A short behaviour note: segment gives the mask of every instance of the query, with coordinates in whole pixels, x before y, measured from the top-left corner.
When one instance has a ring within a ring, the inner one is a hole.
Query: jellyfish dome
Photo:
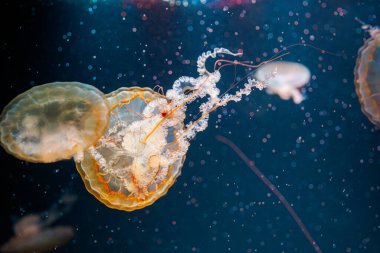
[[[268,94],[275,94],[279,95],[282,99],[287,100],[292,98],[294,103],[299,104],[305,99],[300,90],[303,86],[309,82],[310,78],[310,72],[308,68],[301,64],[294,62],[278,61],[274,61],[261,66],[256,71],[255,77],[260,81],[268,80],[268,75],[275,73],[274,77],[269,80],[267,84],[266,90]]]
[[[180,111],[170,116],[171,123],[159,125],[155,128],[157,124],[165,115],[161,107],[167,105],[168,101],[164,96],[148,88],[130,87],[132,88],[121,88],[107,95],[107,100],[111,106],[110,123],[105,133],[92,148],[85,152],[83,161],[77,164],[77,168],[89,192],[106,205],[112,208],[129,211],[142,208],[153,203],[157,199],[166,193],[180,174],[185,157],[185,153],[176,154],[180,149],[178,143],[174,142],[175,133],[183,128],[183,115]],[[154,127],[155,129],[148,140],[143,140]]]
[[[380,28],[369,27],[369,31],[371,36],[358,51],[358,55],[354,72],[355,78],[354,80],[356,92],[359,98],[359,100],[363,112],[372,123],[378,127],[380,127]]]
[[[81,153],[90,146],[94,144],[102,135],[107,126],[109,119],[109,106],[102,92],[92,86],[77,82],[55,82],[34,87],[14,98],[4,109],[1,115],[0,126],[1,144],[6,151],[18,158],[26,161],[33,162],[47,163],[65,159],[69,159],[74,156],[80,159]]]

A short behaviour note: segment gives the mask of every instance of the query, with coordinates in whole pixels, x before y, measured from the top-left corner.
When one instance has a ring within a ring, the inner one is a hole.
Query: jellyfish
[[[232,94],[225,93],[221,94],[216,85],[221,78],[220,69],[225,66],[239,63],[235,61],[220,60],[221,65],[215,64],[214,71],[210,72],[206,69],[206,60],[210,57],[214,58],[221,53],[238,57],[241,53],[235,53],[223,48],[216,48],[213,52],[209,51],[199,57],[197,63],[199,77],[195,78],[186,76],[181,77],[175,81],[172,87],[163,95],[148,88],[133,87],[129,88],[121,88],[105,96],[111,108],[109,125],[103,136],[92,146],[84,152],[83,160],[76,163],[77,169],[81,176],[88,191],[100,201],[109,207],[121,210],[130,211],[143,208],[153,203],[167,192],[180,174],[190,142],[198,132],[204,131],[208,125],[209,114],[221,106],[225,106],[230,101],[239,102],[244,95],[249,95],[254,88],[263,89],[266,85],[267,80],[259,81],[249,77],[244,87]],[[187,105],[196,100],[204,100],[200,105],[198,118],[185,124]]]
[[[67,193],[62,196],[58,202],[52,205],[53,206],[46,211],[36,214],[28,214],[15,223],[14,228],[15,236],[10,239],[10,240],[0,247],[0,251],[3,253],[29,253],[36,252],[40,253],[52,251],[59,247],[68,243],[74,236],[74,229],[70,226],[60,226],[50,227],[50,225],[58,220],[62,216],[70,211],[77,198],[76,195]]]
[[[294,103],[299,104],[305,99],[300,90],[303,86],[309,82],[310,78],[310,72],[307,67],[301,64],[293,62],[279,61],[275,61],[261,66],[256,71],[255,77],[259,80],[263,81],[263,80],[267,79],[267,75],[276,72],[275,76],[268,81],[268,85],[266,88],[267,94],[275,94],[279,95],[282,99],[287,100],[292,98]]]
[[[1,115],[0,124],[1,144],[4,149],[9,153],[20,159],[31,162],[48,163],[70,158],[74,157],[80,159],[81,155],[85,149],[92,145],[102,136],[104,131],[108,124],[109,116],[109,106],[102,92],[92,86],[77,82],[55,82],[34,87],[19,95],[10,102],[4,109]]]
[[[379,28],[366,25],[357,19],[358,21],[362,23],[364,29],[370,32],[371,37],[365,41],[364,45],[359,49],[354,72],[354,80],[356,92],[358,96],[362,111],[367,117],[376,127],[380,127],[380,30]]]
[[[217,135],[216,139],[231,148],[246,164],[255,174],[276,196],[287,210],[299,227],[302,232],[305,236],[311,245],[317,253],[322,253],[322,251],[307,229],[298,215],[284,196],[273,183],[271,183],[269,179],[261,172],[261,170],[256,167],[254,161],[250,160],[240,149],[240,148],[230,140],[223,136]]]
[[[149,88],[132,87],[128,88],[121,88],[105,96],[111,106],[110,122],[104,135],[99,139],[95,145],[85,152],[83,161],[77,164],[77,169],[83,180],[88,191],[104,204],[110,207],[130,211],[144,207],[152,203],[161,196],[164,195],[180,174],[185,157],[184,152],[177,154],[180,148],[174,141],[175,133],[183,129],[183,115],[181,110],[174,114],[162,125],[157,124],[165,115],[163,108],[168,102],[167,98]],[[147,142],[143,144],[143,139],[156,124],[158,126]]]

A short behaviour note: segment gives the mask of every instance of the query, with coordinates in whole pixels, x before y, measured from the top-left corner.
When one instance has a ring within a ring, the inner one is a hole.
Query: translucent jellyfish
[[[70,158],[76,155],[79,160],[82,152],[97,141],[103,134],[107,126],[109,118],[109,106],[102,93],[94,87],[89,85],[77,82],[55,82],[34,87],[14,98],[3,110],[0,123],[1,144],[6,151],[20,159],[32,162],[36,162],[47,163]]]
[[[235,54],[224,48],[217,48],[212,52],[208,51],[199,57],[197,63],[199,77],[181,77],[174,82],[172,89],[168,90],[164,96],[147,88],[122,88],[106,96],[108,101],[111,106],[110,123],[105,133],[94,146],[84,153],[84,160],[77,163],[77,168],[82,177],[88,191],[109,207],[129,211],[142,208],[151,204],[166,193],[179,175],[191,140],[200,132],[206,129],[208,125],[209,113],[231,101],[240,101],[243,95],[248,95],[254,87],[262,89],[266,86],[265,81],[259,82],[252,78],[239,90],[234,94],[221,94],[216,85],[221,77],[219,70],[224,66],[240,63],[223,60],[219,60],[225,64],[216,69],[216,63],[213,72],[208,72],[205,66],[207,58],[214,57],[219,53],[236,56],[241,54]],[[205,100],[200,106],[199,119],[185,123],[187,105],[196,100]]]
[[[3,253],[27,253],[36,252],[40,253],[52,251],[59,247],[68,243],[74,236],[74,229],[70,226],[64,226],[48,227],[65,214],[70,211],[72,206],[77,199],[76,195],[70,194],[66,194],[48,210],[39,214],[30,214],[23,217],[15,224],[14,228],[15,236],[11,238],[8,242],[1,246],[0,251]]]
[[[69,226],[60,226],[53,228],[48,228],[41,231],[35,231],[35,233],[31,234],[20,235],[11,239],[7,243],[3,245],[0,249],[2,253],[27,253],[36,252],[40,253],[52,251],[57,248],[66,244],[73,238],[74,234],[73,228]],[[28,218],[36,218],[34,215]]]
[[[354,79],[356,91],[363,112],[372,123],[378,127],[380,127],[380,29],[378,28],[363,24],[363,28],[367,29],[371,36],[358,51],[358,55],[354,72],[355,77]]]
[[[111,106],[110,123],[105,133],[92,148],[85,152],[83,161],[77,164],[77,168],[86,186],[87,190],[108,207],[129,211],[141,208],[151,204],[157,199],[166,193],[180,174],[185,156],[184,152],[180,153],[178,143],[174,142],[175,133],[183,129],[183,116],[180,111],[170,116],[164,124],[158,125],[159,121],[165,116],[162,109],[169,102],[164,96],[148,88],[130,87],[132,88],[121,88],[107,95],[107,100]],[[157,127],[147,142],[143,144],[143,139],[157,124]]]
[[[277,62],[273,62],[263,65],[256,70],[255,78],[261,81],[266,80],[268,75],[275,73],[275,76],[268,81],[268,85],[266,88],[267,94],[275,94],[279,95],[282,99],[287,100],[292,98],[294,103],[299,104],[305,99],[300,90],[303,86],[309,82],[310,78],[310,72],[307,67],[299,63],[282,61]]]

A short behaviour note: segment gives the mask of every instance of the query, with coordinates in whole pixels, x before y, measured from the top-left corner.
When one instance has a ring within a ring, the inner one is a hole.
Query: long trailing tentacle
[[[227,49],[223,48],[216,48],[212,51],[214,52],[209,51],[205,52],[201,55],[198,57],[197,64],[197,70],[201,77],[202,76],[206,74],[212,74],[206,70],[206,63],[207,59],[211,57],[214,58],[218,55],[216,54],[225,54],[235,56],[240,56],[243,54],[241,53],[234,53]]]

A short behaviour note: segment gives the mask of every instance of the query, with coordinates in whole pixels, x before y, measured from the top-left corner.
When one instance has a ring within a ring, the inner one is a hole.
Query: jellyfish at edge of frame
[[[376,127],[380,128],[380,29],[378,28],[367,25],[364,29],[369,30],[371,37],[365,41],[364,45],[359,49],[354,72],[354,80],[356,92],[358,96],[362,111],[367,117]]]
[[[292,98],[294,103],[299,104],[305,99],[300,90],[303,86],[309,82],[310,78],[310,72],[307,67],[301,64],[293,62],[281,61],[275,61],[263,65],[256,70],[255,77],[259,80],[263,80],[267,79],[267,75],[270,74],[275,73],[275,76],[269,80],[267,85],[266,90],[268,94],[275,94],[279,95],[282,99],[287,100]]]
[[[0,247],[0,252],[5,253],[27,253],[36,252],[40,253],[52,251],[68,243],[74,236],[74,229],[70,226],[60,226],[50,227],[51,224],[55,222],[65,214],[69,212],[77,197],[77,195],[65,193],[58,202],[53,204],[51,208],[46,211],[36,214],[29,214],[23,217],[15,223],[14,228],[15,236]]]
[[[83,161],[77,163],[77,169],[81,176],[88,191],[104,204],[111,208],[128,211],[140,209],[152,204],[166,193],[180,174],[184,160],[192,139],[200,132],[205,130],[208,125],[209,114],[218,108],[232,101],[239,102],[244,95],[249,95],[254,88],[263,89],[266,83],[248,77],[248,82],[234,94],[223,93],[222,96],[216,85],[221,77],[219,70],[223,67],[233,64],[240,65],[238,61],[217,60],[214,65],[214,71],[210,72],[206,69],[206,59],[210,58],[216,58],[218,54],[237,56],[241,53],[233,53],[223,48],[215,48],[213,52],[209,51],[202,54],[198,59],[197,64],[199,76],[195,78],[186,76],[181,77],[175,81],[171,89],[167,90],[165,96],[146,88],[135,87],[129,88],[122,88],[111,93],[106,96],[111,106],[110,123],[105,135],[99,139],[97,143],[85,152]],[[185,124],[187,105],[196,100],[200,100],[206,98],[206,102],[200,103],[198,118]]]
[[[46,163],[53,162],[74,157],[80,159],[82,152],[97,141],[102,135],[108,124],[109,118],[109,106],[102,92],[92,86],[77,82],[55,82],[34,87],[19,95],[10,102],[3,110],[0,123],[1,144],[6,151],[11,154],[20,159],[32,162],[39,162]]]

